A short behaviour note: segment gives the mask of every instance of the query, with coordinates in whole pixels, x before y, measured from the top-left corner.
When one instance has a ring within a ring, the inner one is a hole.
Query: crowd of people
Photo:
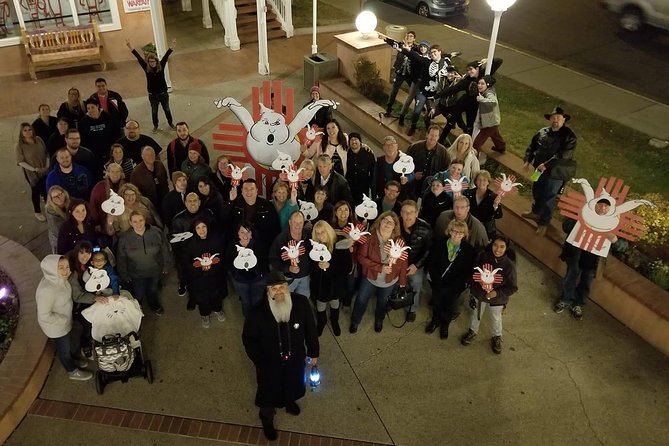
[[[410,84],[410,98],[400,113],[401,124],[412,100],[416,101],[408,134],[413,134],[425,103],[426,138],[401,149],[414,160],[415,170],[405,175],[392,169],[401,156],[398,141],[389,135],[382,142],[383,155],[377,157],[358,132],[347,133],[326,108],[313,119],[325,131],[321,141],[302,148],[301,177],[296,185],[277,179],[266,198],[253,178],[234,183],[228,171],[233,160],[223,154],[212,159],[204,142],[190,134],[188,123],[180,121],[173,124],[166,84],[160,69],[166,64],[173,47],[160,59],[151,54],[143,58],[126,42],[146,73],[153,127],[158,128],[158,104],[162,106],[176,137],[165,146],[166,164],[159,159],[163,148],[151,137],[141,133],[139,121],[131,118],[120,94],[108,89],[105,79],[96,79],[96,91],[83,103],[77,88],[71,88],[56,117],[50,116],[50,107],[42,103],[35,123],[22,123],[16,148],[17,161],[31,187],[35,218],[47,222],[52,253],[42,261],[44,276],[37,298],[40,323],[48,337],[56,339],[59,359],[72,379],[90,379],[78,350],[69,348],[72,322],[86,306],[118,296],[122,289],[129,290],[145,310],[164,315],[161,278],[175,268],[178,281],[176,294],[183,297],[186,311],[199,310],[202,328],[210,328],[212,316],[223,323],[229,278],[245,318],[243,342],[260,375],[257,403],[267,438],[277,434],[273,427],[274,407],[285,407],[289,413],[299,414],[300,383],[294,383],[290,399],[276,393],[277,377],[261,382],[268,366],[262,355],[269,350],[292,368],[307,356],[318,359],[318,338],[329,324],[334,336],[341,336],[341,310],[349,312],[348,333],[357,333],[370,300],[375,300],[374,331],[382,332],[389,299],[398,293],[408,293],[412,303],[405,308],[406,322],[414,322],[420,306],[428,306],[432,314],[424,330],[448,339],[450,325],[467,301],[469,309],[469,329],[459,340],[468,346],[479,333],[481,316],[488,312],[491,323],[491,351],[502,353],[502,313],[518,286],[512,241],[498,231],[494,221],[502,217],[501,197],[490,188],[493,178],[479,163],[479,149],[491,137],[498,152],[504,152],[494,78],[482,75],[486,61],[471,62],[463,78],[437,45],[415,44],[415,33],[409,31],[404,42],[389,41],[400,50],[390,102],[403,81]],[[551,122],[532,138],[524,161],[539,173],[533,188],[533,210],[523,216],[538,221],[538,233],[543,235],[551,217],[557,195],[568,175],[577,137],[566,125],[570,116],[558,107],[544,116]],[[570,305],[575,318],[580,319],[591,281],[588,269],[580,286],[578,260],[571,262],[570,283],[554,311],[558,312]],[[85,292],[84,279],[89,266],[105,269],[113,282],[107,294]],[[105,203],[116,195],[124,207],[118,214],[104,209]],[[464,131],[448,147],[443,144],[455,124]],[[444,130],[429,121],[440,113],[448,119]],[[300,201],[314,203],[315,215],[300,210]],[[302,329],[294,331],[281,325],[293,322],[299,318]],[[90,329],[84,329],[80,342],[86,351]],[[312,102],[321,98],[317,85],[310,90]],[[406,255],[392,257],[391,250],[400,246]],[[492,275],[495,281],[477,280],[477,276]],[[350,234],[354,230],[368,235],[355,239]],[[502,60],[493,60],[493,73]],[[422,293],[431,288],[431,299]]]

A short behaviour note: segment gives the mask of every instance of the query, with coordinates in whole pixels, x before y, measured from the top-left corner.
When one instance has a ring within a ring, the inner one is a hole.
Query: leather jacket
[[[419,218],[418,217],[411,229],[411,233],[406,231],[403,224],[401,222],[401,231],[402,237],[405,241],[406,245],[410,247],[407,263],[409,266],[413,264],[418,268],[423,267],[429,254],[432,243],[432,229],[427,222]]]

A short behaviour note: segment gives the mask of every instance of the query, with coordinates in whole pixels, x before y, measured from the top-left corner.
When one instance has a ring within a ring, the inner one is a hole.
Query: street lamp
[[[491,73],[492,63],[501,17],[504,12],[516,2],[516,0],[486,0],[491,9],[494,13],[494,18],[486,66],[485,74],[488,75]]]
[[[367,38],[376,28],[377,24],[377,19],[374,13],[370,11],[362,11],[357,17],[355,21],[356,28],[361,34],[363,38]]]

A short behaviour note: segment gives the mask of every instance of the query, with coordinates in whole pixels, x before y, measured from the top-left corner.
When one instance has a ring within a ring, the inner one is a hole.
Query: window
[[[95,20],[99,22],[101,32],[121,29],[118,8],[115,0],[0,0],[0,47],[20,44],[20,28],[35,29],[82,24],[86,24]]]

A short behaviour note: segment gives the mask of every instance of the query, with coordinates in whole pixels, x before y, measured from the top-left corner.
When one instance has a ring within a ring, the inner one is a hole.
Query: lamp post
[[[377,24],[377,19],[374,13],[370,11],[363,11],[356,17],[355,24],[357,29],[361,34],[364,39],[368,38],[376,28]]]
[[[501,17],[504,12],[516,2],[516,0],[486,0],[491,9],[494,13],[494,19],[490,42],[487,59],[485,74],[490,75],[494,53]]]
[[[312,19],[313,26],[312,33],[312,48],[311,46],[312,55],[318,53],[317,38],[317,0],[313,0]]]

